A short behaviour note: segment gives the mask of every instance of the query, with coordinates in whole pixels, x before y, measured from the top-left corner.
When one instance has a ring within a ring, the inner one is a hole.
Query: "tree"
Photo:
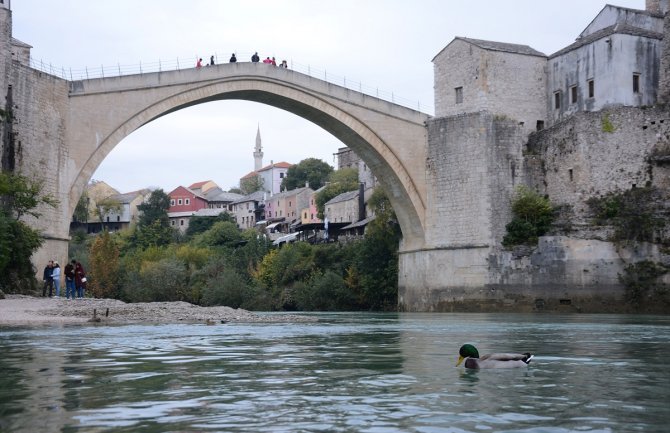
[[[157,189],[150,194],[148,200],[137,207],[140,212],[138,223],[131,241],[134,246],[145,248],[149,246],[159,246],[169,244],[172,240],[174,235],[174,231],[169,224],[168,210],[170,205],[170,197],[161,189]]]
[[[30,215],[38,219],[41,214],[34,209],[40,205],[56,207],[57,201],[48,195],[42,194],[43,182],[29,179],[19,174],[0,172],[0,287],[4,290],[16,290],[23,286],[36,287],[36,282],[34,278],[34,269],[30,259],[32,255],[42,243],[42,238],[39,232],[31,228],[19,219],[24,215]]]
[[[116,213],[120,213],[122,209],[122,205],[119,201],[114,199],[110,197],[108,197],[101,200],[97,201],[95,206],[94,213],[98,219],[100,223],[104,226],[104,222],[105,216],[112,212]]]
[[[202,246],[234,246],[239,245],[243,238],[241,233],[235,223],[227,221],[218,221],[211,228],[197,237],[195,243]]]
[[[89,258],[90,273],[92,277],[89,285],[90,289],[94,296],[99,298],[114,297],[118,297],[119,265],[119,249],[111,235],[106,229],[101,234],[96,237],[90,249]]]
[[[216,223],[220,221],[225,221],[234,223],[236,222],[234,217],[226,212],[223,212],[217,216],[213,217],[193,216],[189,221],[189,225],[186,231],[187,236],[191,237],[197,234],[205,232],[211,228]]]
[[[152,225],[155,221],[159,221],[162,226],[169,226],[169,219],[167,213],[170,206],[170,197],[161,189],[155,189],[149,196],[148,200],[138,206],[137,208],[140,213],[138,223],[138,227],[144,227]]]
[[[503,238],[502,244],[507,247],[523,244],[533,244],[537,242],[539,236],[544,235],[550,228],[554,218],[554,210],[548,198],[542,197],[536,192],[524,186],[520,186],[517,190],[512,203],[513,220],[506,227],[507,234]]]
[[[241,188],[237,187],[231,187],[228,192],[231,193],[233,193],[243,195],[245,194],[243,190]]]
[[[85,223],[88,222],[89,216],[89,211],[88,206],[90,200],[86,191],[84,191],[76,205],[73,216],[74,221],[81,223]]]
[[[334,170],[331,166],[322,160],[315,158],[307,158],[292,166],[288,169],[286,177],[282,180],[281,187],[282,190],[291,190],[305,186],[306,183],[309,183],[309,187],[315,190],[321,188]]]
[[[333,198],[345,192],[358,190],[358,173],[356,169],[352,168],[345,168],[332,172],[329,177],[330,183],[316,195],[317,216],[322,220],[324,217],[324,205]]]
[[[264,186],[262,177],[257,175],[245,178],[240,181],[240,188],[243,194],[247,195],[252,193],[258,191],[262,190]]]

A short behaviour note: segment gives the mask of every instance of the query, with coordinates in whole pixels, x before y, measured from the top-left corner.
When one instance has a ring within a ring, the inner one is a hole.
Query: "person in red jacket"
[[[85,293],[87,279],[86,278],[86,274],[83,267],[80,262],[76,262],[75,267],[75,275],[76,295],[78,299],[82,299],[84,297]]]

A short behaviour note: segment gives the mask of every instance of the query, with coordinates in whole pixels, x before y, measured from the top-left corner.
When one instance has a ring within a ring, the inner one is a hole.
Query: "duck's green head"
[[[459,366],[465,358],[471,357],[472,358],[479,358],[479,354],[477,350],[474,346],[469,344],[464,344],[459,350],[459,355],[460,355],[457,363],[456,366]]]

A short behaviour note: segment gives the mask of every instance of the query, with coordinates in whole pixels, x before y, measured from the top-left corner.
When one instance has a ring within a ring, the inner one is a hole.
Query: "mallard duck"
[[[478,351],[473,345],[465,344],[459,349],[459,358],[456,366],[459,366],[465,359],[465,368],[472,369],[494,369],[511,368],[526,367],[534,356],[529,353],[520,354],[510,353],[498,353],[486,354],[480,358]]]

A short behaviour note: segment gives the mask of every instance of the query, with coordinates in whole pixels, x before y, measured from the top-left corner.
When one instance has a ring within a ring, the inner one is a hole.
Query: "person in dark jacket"
[[[252,62],[257,63],[260,61],[260,57],[259,57],[257,52],[255,52],[253,56],[252,54],[251,60]]]
[[[75,299],[75,273],[74,269],[75,269],[76,260],[73,260],[65,266],[64,270],[66,285],[66,299]]]
[[[230,63],[234,63],[238,61],[237,60],[235,53],[232,53],[232,55],[229,61]]]
[[[53,271],[53,261],[49,261],[43,272],[43,297],[46,297],[47,289],[48,287],[48,296],[52,298],[53,284],[53,279],[52,275]]]

